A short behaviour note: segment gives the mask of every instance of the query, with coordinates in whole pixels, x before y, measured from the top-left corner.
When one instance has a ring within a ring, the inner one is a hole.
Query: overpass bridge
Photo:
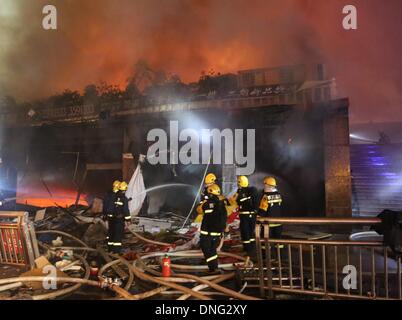
[[[289,215],[308,214],[312,216],[352,216],[349,149],[348,98],[336,99],[325,94],[328,83],[324,83],[316,88],[264,96],[231,97],[150,105],[146,105],[135,100],[126,100],[105,104],[47,108],[0,113],[0,122],[3,128],[2,154],[3,168],[13,167],[18,173],[26,172],[28,163],[39,162],[47,171],[53,162],[63,166],[67,160],[60,160],[60,154],[80,154],[80,165],[85,166],[93,164],[112,164],[113,168],[123,168],[120,175],[117,170],[112,170],[111,176],[100,183],[92,182],[93,187],[88,186],[90,194],[101,185],[104,191],[107,187],[107,182],[121,175],[127,179],[133,168],[133,159],[121,155],[134,154],[134,160],[139,153],[144,153],[147,147],[145,140],[147,131],[152,128],[166,128],[170,120],[186,120],[184,124],[190,128],[198,122],[206,125],[211,128],[256,128],[256,145],[257,171],[262,174],[273,174],[283,182],[288,205],[286,209]],[[217,169],[228,188],[233,184],[233,169],[223,166]]]

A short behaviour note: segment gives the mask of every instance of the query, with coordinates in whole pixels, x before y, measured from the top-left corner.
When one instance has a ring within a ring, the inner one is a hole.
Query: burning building
[[[402,299],[402,278],[401,145],[393,143],[396,137],[387,124],[381,125],[379,140],[373,140],[373,124],[349,132],[349,123],[394,120],[401,106],[398,33],[400,0],[387,0],[387,5],[373,0],[357,0],[350,6],[339,0],[323,1],[170,1],[167,6],[158,1],[107,0],[67,1],[27,1],[1,0],[0,39],[0,298],[41,300],[58,298],[143,300],[148,299],[268,299],[310,298],[315,299]],[[43,276],[47,269],[55,272],[49,278]]]
[[[255,147],[256,165],[251,181],[256,187],[261,188],[261,178],[269,173],[279,180],[285,196],[284,209],[287,215],[320,216],[351,216],[351,191],[349,157],[348,98],[337,97],[335,80],[327,77],[323,64],[310,64],[238,71],[237,75],[206,75],[203,90],[193,85],[183,86],[180,94],[168,95],[162,90],[157,91],[157,95],[149,91],[141,95],[112,98],[108,102],[82,103],[50,107],[42,106],[22,108],[19,112],[11,111],[1,113],[4,135],[2,147],[3,171],[14,172],[6,189],[17,194],[17,202],[43,206],[91,202],[95,196],[101,196],[114,178],[129,178],[133,171],[135,161],[140,154],[148,154],[147,133],[154,128],[168,129],[170,121],[178,121],[180,128],[207,129],[256,129]],[[161,184],[175,183],[188,185],[177,200],[177,186],[158,195],[158,191],[149,194],[148,213],[154,213],[160,210],[172,210],[187,213],[206,165],[162,165],[154,166],[146,162],[143,166],[146,187],[154,187]],[[235,185],[235,165],[217,165],[212,163],[210,168],[221,178],[225,194],[230,193]],[[133,154],[132,158],[122,155]]]

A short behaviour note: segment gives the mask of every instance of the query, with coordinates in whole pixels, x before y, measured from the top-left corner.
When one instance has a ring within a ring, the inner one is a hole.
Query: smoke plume
[[[12,95],[19,101],[43,97],[66,89],[81,90],[85,85],[103,80],[124,87],[136,61],[145,59],[155,68],[178,74],[185,81],[197,81],[201,71],[213,69],[218,72],[235,72],[241,69],[311,62],[323,62],[327,64],[329,75],[337,78],[341,95],[350,97],[352,121],[389,120],[402,120],[402,91],[400,14],[402,7],[401,0],[354,0],[353,4],[358,8],[358,31],[345,31],[342,27],[344,1],[296,0],[129,0],[52,0],[58,11],[58,30],[46,31],[42,29],[42,9],[49,1],[11,0],[1,0],[0,11],[0,95]]]

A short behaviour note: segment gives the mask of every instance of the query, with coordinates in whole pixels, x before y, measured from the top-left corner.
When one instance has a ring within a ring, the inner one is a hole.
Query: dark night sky
[[[50,2],[58,8],[59,27],[57,31],[44,31],[41,27],[42,7],[50,1],[12,0],[0,0],[0,95],[13,95],[19,100],[41,97],[61,91],[66,88],[81,90],[85,85],[103,80],[123,86],[138,58],[146,58],[152,66],[179,74],[184,81],[197,80],[201,70],[213,69],[220,72],[235,72],[241,69],[316,61],[322,61],[328,65],[330,76],[336,77],[341,95],[351,97],[351,122],[380,121],[402,121],[402,37],[401,26],[402,0],[263,0],[259,1],[221,0],[112,0],[55,0]],[[358,31],[345,31],[342,27],[342,7],[348,4],[354,4],[358,10]]]

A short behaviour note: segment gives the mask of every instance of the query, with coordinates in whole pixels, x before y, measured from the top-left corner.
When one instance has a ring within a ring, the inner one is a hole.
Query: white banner
[[[140,164],[138,164],[136,169],[128,184],[128,188],[126,192],[126,196],[129,200],[129,208],[131,216],[137,216],[141,208],[146,195],[146,192],[143,177],[140,166]]]

